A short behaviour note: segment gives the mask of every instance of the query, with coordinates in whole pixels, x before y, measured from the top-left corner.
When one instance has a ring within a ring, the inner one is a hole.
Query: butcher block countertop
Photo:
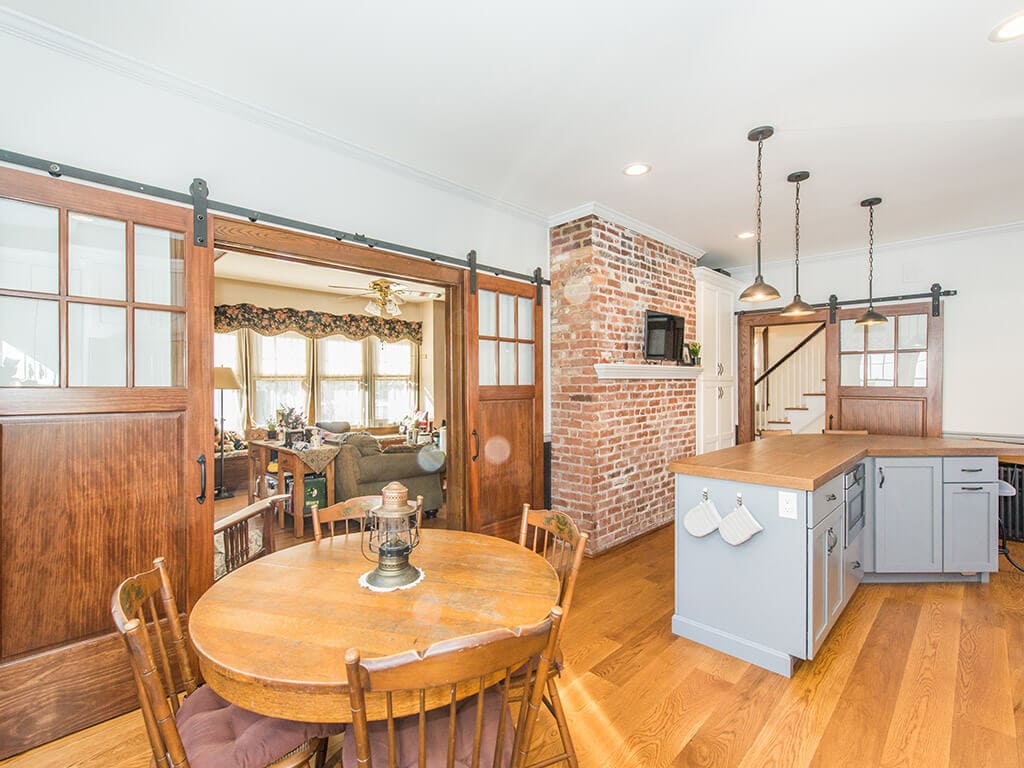
[[[1000,456],[1005,457],[1024,456],[1024,444],[1020,445],[973,440],[876,435],[836,435],[810,434],[772,437],[676,461],[668,466],[673,473],[756,484],[813,491],[866,456]]]

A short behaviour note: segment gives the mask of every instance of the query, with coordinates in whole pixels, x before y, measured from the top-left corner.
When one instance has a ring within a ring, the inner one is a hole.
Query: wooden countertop
[[[1000,456],[1005,458],[1024,455],[1024,445],[971,440],[877,435],[836,435],[810,434],[772,437],[701,455],[678,460],[668,466],[673,473],[813,491],[866,456]]]

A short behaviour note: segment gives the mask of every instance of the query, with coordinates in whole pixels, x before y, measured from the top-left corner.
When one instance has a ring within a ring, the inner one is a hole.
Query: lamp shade
[[[228,367],[214,367],[214,390],[241,390],[241,385],[237,377],[232,369]]]

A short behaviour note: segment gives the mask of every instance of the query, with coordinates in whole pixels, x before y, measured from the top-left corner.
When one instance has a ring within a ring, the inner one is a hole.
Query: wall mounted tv
[[[683,358],[685,321],[683,317],[649,310],[646,313],[644,341],[644,358],[651,360],[665,360],[682,362]]]

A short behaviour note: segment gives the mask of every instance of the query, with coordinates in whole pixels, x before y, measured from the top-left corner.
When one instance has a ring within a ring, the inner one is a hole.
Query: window
[[[290,407],[305,412],[307,403],[307,382],[308,360],[306,338],[297,333],[289,332],[276,336],[265,336],[254,334],[253,353],[255,401],[253,422],[258,425],[266,425],[271,419],[275,420],[279,407]]]
[[[228,333],[215,333],[214,338],[214,366],[232,368],[241,383],[242,378],[239,372],[239,334],[247,331],[240,331]],[[225,390],[223,394],[225,431],[243,432],[241,390]],[[220,425],[220,418],[221,392],[214,392],[214,418]]]
[[[354,341],[338,336],[317,340],[319,357],[317,419],[323,421],[348,421],[351,425],[372,426],[395,424],[418,407],[418,383],[417,358],[418,346],[409,341],[383,342],[375,337]]]
[[[920,314],[892,314],[887,323],[873,326],[858,326],[853,319],[841,320],[840,325],[840,385],[846,387],[926,387],[928,383],[927,358],[928,315]]]
[[[478,350],[479,384],[487,386],[500,385],[534,385],[534,340],[533,323],[534,301],[529,298],[482,290],[478,294],[478,327],[479,345]]]
[[[0,198],[0,387],[185,387],[184,234],[134,222]],[[66,240],[66,259],[59,258],[62,238]]]

